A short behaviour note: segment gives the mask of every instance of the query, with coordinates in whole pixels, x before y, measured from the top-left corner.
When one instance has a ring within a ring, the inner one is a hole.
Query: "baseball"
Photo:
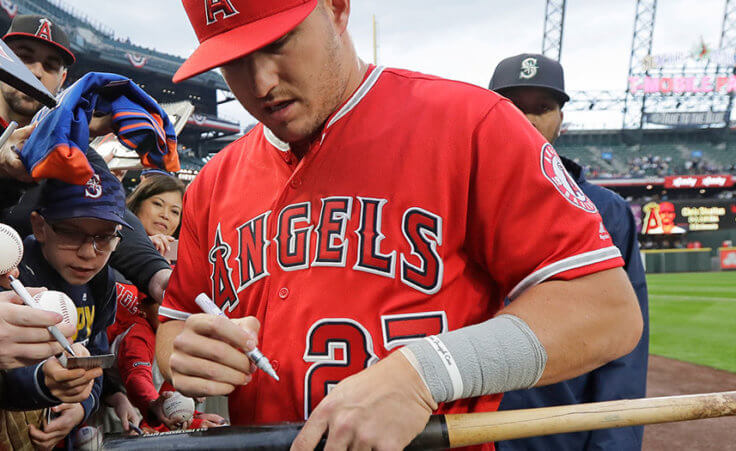
[[[172,396],[166,399],[163,404],[163,410],[165,415],[178,423],[182,423],[191,419],[194,413],[194,401],[192,398],[186,397],[177,392],[175,392]]]
[[[17,267],[21,260],[23,255],[23,243],[20,236],[12,227],[0,223],[0,275],[6,274],[16,267]]]
[[[76,307],[72,300],[65,293],[51,290],[39,293],[34,296],[34,299],[42,309],[59,313],[63,316],[63,322],[70,324],[76,331],[77,323],[77,312]]]

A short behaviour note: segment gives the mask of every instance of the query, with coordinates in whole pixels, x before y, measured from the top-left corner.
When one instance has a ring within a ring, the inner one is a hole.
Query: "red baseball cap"
[[[201,44],[177,71],[173,77],[175,83],[179,82],[244,56],[279,39],[303,21],[316,7],[318,0],[183,0],[184,8]]]

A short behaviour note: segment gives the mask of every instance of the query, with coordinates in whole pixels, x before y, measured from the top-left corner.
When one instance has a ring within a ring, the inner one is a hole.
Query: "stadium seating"
[[[575,144],[560,144],[556,146],[559,153],[575,161],[588,169],[592,177],[610,178],[615,177],[651,177],[690,173],[711,173],[736,172],[736,145],[728,146],[724,143],[717,145],[706,143],[663,144],[642,144],[633,146],[623,144],[587,145]],[[694,156],[693,151],[699,151],[702,156]],[[611,158],[605,158],[609,154]]]

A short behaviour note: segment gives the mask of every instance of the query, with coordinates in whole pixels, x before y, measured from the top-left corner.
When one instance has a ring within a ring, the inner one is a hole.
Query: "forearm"
[[[635,345],[641,332],[641,320],[636,299],[623,271],[618,268],[569,281],[546,282],[527,290],[495,317],[487,321],[413,342],[400,350],[423,378],[435,401],[444,402],[548,384],[575,377],[629,352]]]
[[[6,371],[2,389],[4,396],[0,405],[3,409],[12,410],[34,410],[58,405],[60,402],[49,390],[45,384],[42,368],[43,362],[33,366],[18,368]]]
[[[642,330],[642,318],[636,297],[624,271],[620,268],[600,272],[569,281],[548,281],[529,289],[500,312],[514,315],[524,320],[535,333],[546,351],[548,358],[545,370],[537,386],[546,385],[569,379],[588,372],[631,351],[639,340]]]
[[[135,369],[125,376],[125,385],[130,402],[144,414],[148,409],[151,402],[157,399],[159,395],[153,383],[151,367],[142,366]]]
[[[149,296],[159,303],[163,302],[163,296],[172,272],[172,270],[168,268],[160,270],[153,275],[150,280],[148,286],[148,292]]]
[[[102,390],[102,376],[95,379],[92,390],[88,398],[81,402],[84,412],[84,416],[82,421],[86,421],[92,413],[93,413],[99,408],[100,402],[100,398]]]
[[[157,331],[156,340],[156,357],[158,366],[161,373],[165,380],[171,381],[170,359],[173,349],[173,342],[176,337],[184,328],[184,321],[170,320],[160,325]]]

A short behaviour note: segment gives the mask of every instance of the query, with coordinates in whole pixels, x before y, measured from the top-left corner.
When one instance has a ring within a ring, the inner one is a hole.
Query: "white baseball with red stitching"
[[[194,413],[194,401],[192,398],[186,397],[177,392],[175,392],[172,396],[166,399],[163,404],[163,411],[165,415],[177,423],[181,423],[190,420]]]
[[[17,267],[21,260],[23,255],[23,243],[21,238],[17,232],[11,227],[4,224],[0,224],[0,275],[6,274],[16,267]]]
[[[42,309],[56,312],[62,315],[63,319],[63,322],[72,325],[73,329],[76,330],[77,324],[77,312],[76,307],[72,300],[65,293],[57,291],[49,290],[35,295],[34,299]]]

